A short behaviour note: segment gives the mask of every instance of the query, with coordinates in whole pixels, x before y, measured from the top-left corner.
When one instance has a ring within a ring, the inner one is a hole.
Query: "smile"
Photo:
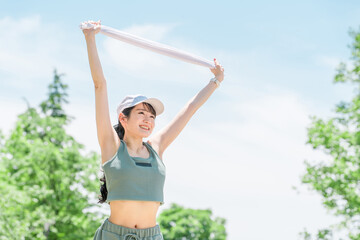
[[[150,128],[146,126],[140,125],[140,128],[147,130],[151,129]]]

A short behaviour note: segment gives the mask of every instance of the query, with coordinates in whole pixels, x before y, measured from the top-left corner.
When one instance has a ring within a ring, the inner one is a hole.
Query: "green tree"
[[[205,240],[212,239],[221,240],[226,239],[226,235],[227,237],[225,226],[226,220],[222,218],[217,217],[213,220],[211,216],[213,212],[209,209],[203,210],[188,209],[184,208],[178,204],[172,203],[169,209],[166,209],[161,212],[157,220],[161,228],[164,239],[181,240],[185,240],[189,239],[194,240]]]
[[[311,125],[308,129],[308,139],[307,143],[311,144],[314,149],[320,149],[331,156],[331,161],[314,164],[305,161],[306,167],[306,172],[302,177],[302,182],[318,193],[322,196],[322,204],[337,216],[339,216],[343,219],[336,227],[346,231],[349,239],[356,240],[360,240],[360,93],[359,89],[360,77],[360,33],[355,31],[349,31],[354,40],[350,47],[352,54],[350,67],[343,63],[340,64],[334,79],[334,83],[351,83],[356,85],[355,95],[350,102],[341,101],[335,108],[336,116],[327,120],[323,120],[314,116],[311,117],[312,121]],[[315,239],[333,239],[333,230],[331,226],[330,228],[319,230]],[[306,240],[311,240],[311,235],[306,230],[300,234]]]
[[[14,128],[6,138],[0,131],[0,195],[0,239],[91,239],[103,218],[101,214],[88,211],[88,209],[97,205],[88,203],[90,198],[95,199],[100,183],[96,181],[99,161],[99,157],[94,151],[83,157],[79,152],[85,147],[76,141],[73,137],[67,134],[64,128],[70,121],[71,117],[67,116],[62,108],[63,103],[67,103],[66,96],[67,85],[62,83],[61,76],[55,70],[53,83],[49,85],[49,98],[40,104],[40,112],[29,106],[25,112],[19,115]]]

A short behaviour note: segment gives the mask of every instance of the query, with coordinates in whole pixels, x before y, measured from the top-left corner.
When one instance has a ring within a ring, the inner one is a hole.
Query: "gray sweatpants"
[[[160,226],[158,224],[153,227],[142,229],[129,228],[112,223],[106,218],[99,228],[95,232],[94,240],[164,240],[160,230]]]

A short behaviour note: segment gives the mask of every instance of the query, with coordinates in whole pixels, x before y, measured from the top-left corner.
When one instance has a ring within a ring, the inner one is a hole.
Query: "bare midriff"
[[[110,202],[110,208],[111,212],[108,220],[112,223],[123,226],[128,228],[132,228],[141,229],[148,228],[156,226],[156,216],[158,209],[160,205],[160,202],[150,201],[121,200],[115,200]]]

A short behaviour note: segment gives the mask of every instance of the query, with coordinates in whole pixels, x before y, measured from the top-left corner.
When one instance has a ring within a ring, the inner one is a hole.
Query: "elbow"
[[[106,82],[105,81],[99,82],[101,81],[97,82],[94,81],[94,86],[95,90],[98,89],[100,89],[106,87]]]
[[[186,107],[190,112],[195,113],[199,107],[197,103],[196,105],[196,102],[189,102]]]

